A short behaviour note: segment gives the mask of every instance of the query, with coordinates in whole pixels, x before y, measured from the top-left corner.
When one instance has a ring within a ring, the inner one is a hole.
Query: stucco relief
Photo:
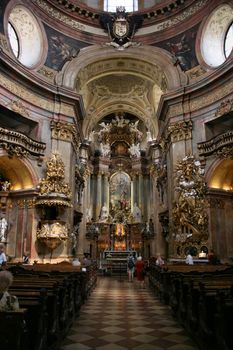
[[[105,36],[107,36],[108,35],[104,33],[102,29],[98,29],[98,28],[86,25],[85,25],[70,17],[66,15],[65,15],[59,11],[54,9],[53,7],[48,5],[46,1],[40,0],[31,0],[34,2],[39,6],[53,18],[62,22],[68,26],[74,29],[76,29],[93,33]]]
[[[218,36],[222,34],[222,30],[225,26],[226,21],[227,22],[231,22],[232,20],[233,15],[233,11],[229,5],[224,5],[226,6],[222,6],[215,12],[210,21],[208,27],[209,34],[211,35],[216,34],[214,35]]]
[[[30,16],[24,8],[20,7],[16,7],[12,13],[10,15],[9,19],[16,25],[18,30],[19,30],[21,36],[28,39],[29,40],[34,40],[35,38],[35,34],[37,37],[37,28],[34,22],[33,21],[32,16]]]
[[[188,18],[193,15],[203,7],[205,6],[208,1],[209,0],[201,0],[196,2],[196,4],[195,4],[184,11],[180,14],[176,16],[175,16],[171,19],[166,20],[160,23],[147,27],[142,27],[144,28],[138,30],[137,34],[140,35],[144,35],[152,33],[161,31],[162,30],[167,29],[184,21]]]
[[[193,15],[203,7],[205,6],[208,0],[200,0],[177,16],[174,16],[172,19],[166,20],[158,24],[152,25],[153,26],[143,28],[138,31],[138,35],[143,35],[148,34],[152,32],[157,32],[171,27],[183,21]],[[97,34],[104,36],[108,36],[103,31],[94,27],[82,24],[76,20],[73,19],[59,11],[50,6],[43,0],[32,0],[52,17],[60,21],[73,28]]]
[[[65,123],[53,121],[51,121],[50,128],[51,126],[52,138],[73,143],[76,151],[78,152],[79,150],[80,143],[80,139],[77,133],[75,126],[72,124]]]
[[[140,78],[133,76],[127,75],[127,85],[124,79],[123,80],[118,76],[110,76],[99,79],[88,86],[87,90],[89,90],[88,94],[89,96],[87,100],[89,106],[88,111],[99,110],[97,109],[105,107],[111,99],[111,103],[119,103],[119,101],[130,104],[131,105],[135,104],[139,107],[145,110],[145,114],[153,112],[155,104],[152,97],[156,97],[156,101],[158,100],[157,95],[161,96],[162,92],[158,87],[157,91],[152,95],[149,95],[149,91],[153,90],[152,83],[144,80]]]
[[[119,69],[124,72],[138,73],[137,75],[145,76],[154,81],[161,89],[164,93],[167,89],[167,82],[166,77],[161,68],[154,64],[153,65],[139,60],[129,59],[120,60],[118,59],[111,59],[111,61],[109,60],[98,62],[93,63],[79,71],[77,83],[78,81],[77,89],[79,90],[81,88],[91,80],[96,77],[104,73],[105,74],[109,73],[113,74],[115,72],[119,72]]]

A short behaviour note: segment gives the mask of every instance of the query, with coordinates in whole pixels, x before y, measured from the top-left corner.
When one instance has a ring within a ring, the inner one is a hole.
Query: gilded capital
[[[170,137],[172,143],[173,142],[177,142],[183,140],[187,140],[192,138],[192,121],[190,120],[186,121],[181,121],[174,124],[171,124],[168,128],[168,135],[166,136]]]

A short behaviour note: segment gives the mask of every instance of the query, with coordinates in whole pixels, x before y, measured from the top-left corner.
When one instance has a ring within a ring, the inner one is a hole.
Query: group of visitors
[[[149,268],[148,263],[143,260],[142,256],[138,256],[137,258],[131,253],[130,253],[127,260],[127,270],[129,282],[133,282],[135,276],[141,287],[144,288],[145,286],[145,281],[146,273]],[[156,266],[160,266],[164,265],[164,261],[160,255],[159,254],[156,260]]]
[[[127,260],[127,270],[129,282],[133,282],[134,278],[135,275],[136,277],[138,282],[140,282],[141,287],[144,287],[145,279],[145,274],[146,268],[145,263],[140,255],[136,258],[131,252]]]
[[[208,253],[207,257],[209,264],[215,265],[220,263],[218,258],[216,254],[213,249],[210,249],[209,253]],[[194,263],[193,256],[191,251],[188,251],[186,257],[186,261],[185,259],[186,264],[191,265],[195,264]]]

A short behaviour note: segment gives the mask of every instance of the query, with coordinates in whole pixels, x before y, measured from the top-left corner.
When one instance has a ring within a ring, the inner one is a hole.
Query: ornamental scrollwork
[[[46,164],[47,169],[46,173],[46,177],[40,180],[39,185],[38,184],[40,198],[37,202],[37,204],[41,204],[54,205],[56,204],[61,205],[71,206],[69,202],[71,198],[71,190],[69,185],[64,182],[65,174],[65,167],[63,161],[58,153],[53,153],[51,157]]]
[[[61,122],[51,121],[50,128],[51,126],[52,138],[73,143],[76,150],[77,151],[79,150],[80,144],[80,139],[77,133],[77,131],[74,125],[72,124],[65,123]]]
[[[223,159],[224,157],[224,159],[227,158],[233,159],[233,150],[232,145],[228,145],[230,146],[226,146],[218,150],[217,151],[216,153],[218,157]]]
[[[171,125],[168,128],[168,132],[167,137],[170,137],[171,141],[174,142],[180,141],[183,140],[187,140],[192,138],[192,121],[190,120],[186,121],[181,121]]]
[[[175,191],[177,198],[173,205],[172,216],[172,231],[176,241],[180,240],[185,241],[188,239],[191,241],[199,241],[202,239],[206,239],[207,235],[208,216],[205,210],[207,206],[206,194],[207,188],[204,178],[204,173],[199,160],[197,160],[192,156],[187,156],[177,164],[175,179],[176,184]]]

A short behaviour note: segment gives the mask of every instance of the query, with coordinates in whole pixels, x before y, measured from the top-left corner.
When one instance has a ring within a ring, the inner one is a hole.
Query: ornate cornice
[[[39,158],[44,155],[45,147],[46,149],[46,144],[41,142],[38,142],[33,140],[27,136],[21,133],[3,128],[0,127],[0,147],[4,148],[7,152],[9,156],[14,157],[12,156],[21,157],[27,157],[30,155]]]
[[[146,8],[139,12],[147,22],[146,21],[145,34],[143,29],[141,35],[147,34],[147,32],[158,32],[167,29],[184,21],[194,15],[204,7],[209,0],[200,0],[195,2],[188,0],[176,1],[178,0],[171,0],[157,4],[151,8]],[[88,32],[93,33],[97,28],[99,17],[104,11],[88,7],[81,3],[77,4],[73,1],[67,0],[60,1],[60,0],[47,1],[41,0],[34,0],[32,1],[50,16],[57,20],[74,29],[77,29]],[[104,35],[104,33],[98,30],[97,34]],[[148,28],[148,22],[150,25]]]
[[[160,31],[168,29],[186,20],[197,13],[199,11],[207,4],[208,0],[199,0],[201,1],[197,1],[194,5],[189,7],[185,9],[180,13],[170,18],[150,26],[151,27],[144,27],[138,31],[138,35],[143,35],[151,33],[160,32]],[[164,11],[166,7],[163,6],[162,9],[160,9],[154,12],[154,16],[162,12],[164,15],[165,11]],[[153,11],[149,14],[150,16],[152,12],[152,17],[153,15]]]
[[[233,158],[233,131],[231,130],[223,134],[217,136],[208,141],[204,142],[198,144],[199,155],[202,156],[206,157],[211,155],[214,154],[220,157],[221,158]]]
[[[54,113],[58,113],[66,115],[73,117],[75,116],[75,114],[73,106],[63,103],[54,105],[54,101],[47,98],[46,99],[46,95],[45,91],[44,94],[45,98],[38,94],[34,93],[28,89],[24,87],[19,83],[10,79],[7,76],[0,73],[0,87],[6,89],[19,98],[28,102],[29,103],[49,112]],[[15,103],[11,105],[13,105],[15,108],[16,104]]]
[[[80,143],[80,139],[77,133],[77,131],[74,125],[72,124],[65,123],[58,121],[59,122],[53,121],[51,121],[50,127],[51,125],[52,138],[64,141],[71,142],[72,142],[76,151],[79,151]]]
[[[186,121],[181,121],[174,124],[169,125],[167,133],[167,138],[169,138],[170,136],[171,142],[176,142],[184,140],[187,140],[192,138],[192,121],[190,120]]]
[[[163,120],[184,115],[184,114],[195,113],[198,111],[229,97],[229,92],[233,90],[233,81],[230,77],[232,76],[232,65],[228,61],[219,69],[207,74],[205,74],[203,78],[196,81],[192,84],[188,86],[185,90],[181,89],[178,91],[167,94],[161,96],[161,101],[158,112],[159,119]]]
[[[231,111],[233,110],[233,100],[228,99],[228,100],[221,102],[221,103],[217,110],[216,109],[215,117],[217,117],[227,114]]]

